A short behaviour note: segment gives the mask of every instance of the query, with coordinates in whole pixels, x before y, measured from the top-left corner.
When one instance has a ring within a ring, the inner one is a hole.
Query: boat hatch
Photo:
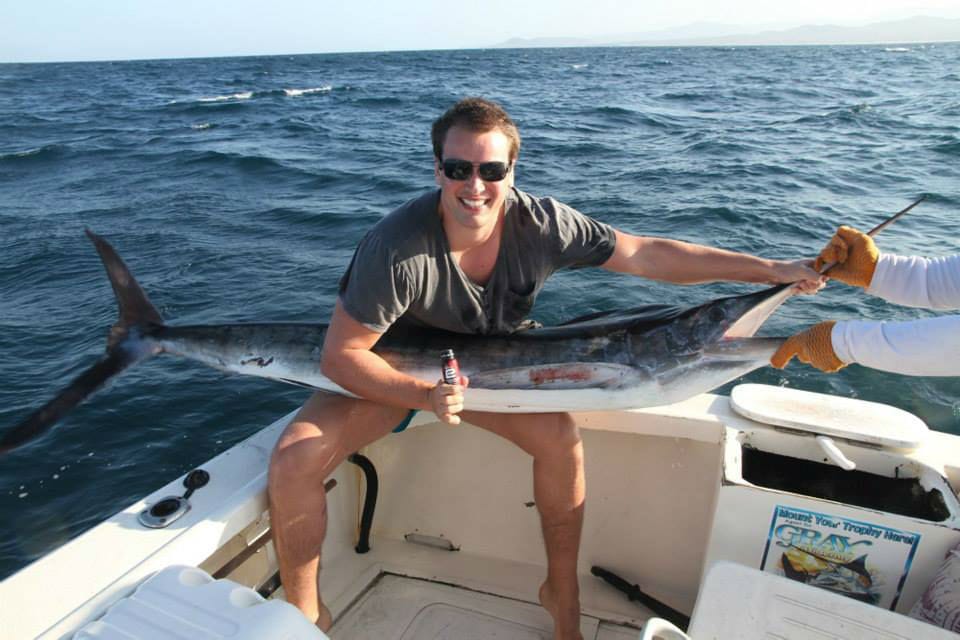
[[[888,405],[849,398],[832,396],[795,389],[761,384],[740,384],[732,390],[730,398],[731,407],[740,415],[765,424],[862,443],[881,448],[912,451],[919,448],[930,432],[924,422],[909,412]]]
[[[932,522],[943,522],[952,516],[938,487],[925,488],[917,477],[888,477],[857,470],[848,471],[836,466],[745,447],[743,451],[743,479],[753,485],[900,515]]]

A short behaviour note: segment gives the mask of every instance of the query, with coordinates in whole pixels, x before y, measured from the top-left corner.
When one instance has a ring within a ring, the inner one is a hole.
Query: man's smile
[[[469,209],[478,210],[483,208],[489,202],[489,198],[467,198],[461,197],[457,199],[465,208]]]

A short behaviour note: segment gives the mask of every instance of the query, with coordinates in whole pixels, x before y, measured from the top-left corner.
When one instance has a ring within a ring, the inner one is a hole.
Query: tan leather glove
[[[771,358],[771,365],[782,370],[795,355],[802,362],[809,364],[825,372],[834,372],[846,366],[844,362],[838,359],[833,349],[831,337],[832,331],[835,321],[825,321],[812,326],[805,330],[787,339],[784,343]]]
[[[847,226],[841,226],[814,262],[814,269],[818,271],[826,264],[837,263],[826,275],[831,278],[836,279],[848,284],[865,288],[869,287],[880,254],[872,238],[857,230]]]

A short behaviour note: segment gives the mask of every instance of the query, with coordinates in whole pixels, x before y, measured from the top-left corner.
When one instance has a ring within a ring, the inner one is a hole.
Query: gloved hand
[[[771,358],[771,365],[782,370],[795,355],[801,361],[829,373],[837,371],[847,364],[837,358],[832,346],[831,334],[835,321],[825,321],[812,326],[786,340]]]
[[[870,285],[880,253],[872,238],[857,230],[847,226],[841,226],[814,262],[814,269],[818,271],[826,264],[834,262],[838,263],[825,275],[851,285],[866,288]]]

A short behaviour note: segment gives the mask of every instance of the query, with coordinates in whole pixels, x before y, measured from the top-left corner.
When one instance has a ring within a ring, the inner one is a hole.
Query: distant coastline
[[[853,45],[888,46],[895,50],[908,49],[910,45],[960,43],[960,17],[916,16],[909,18],[857,25],[811,24],[802,26],[768,25],[742,25],[700,22],[654,31],[622,33],[587,37],[515,37],[496,43],[476,43],[455,47],[402,47],[394,49],[347,49],[297,48],[251,52],[200,50],[177,54],[116,56],[112,54],[77,57],[70,55],[60,57],[49,51],[37,57],[26,57],[20,52],[12,58],[3,59],[4,50],[0,46],[0,65],[17,64],[128,62],[159,60],[192,60],[326,55],[337,54],[384,54],[417,51],[445,51],[526,48],[649,47],[833,46]]]
[[[784,29],[769,29],[758,31],[743,26],[702,23],[665,30],[590,38],[512,38],[495,45],[496,48],[588,47],[593,46],[742,46],[807,45],[866,45],[960,42],[960,19],[924,16],[916,16],[911,18],[874,23],[861,26],[807,25]]]

